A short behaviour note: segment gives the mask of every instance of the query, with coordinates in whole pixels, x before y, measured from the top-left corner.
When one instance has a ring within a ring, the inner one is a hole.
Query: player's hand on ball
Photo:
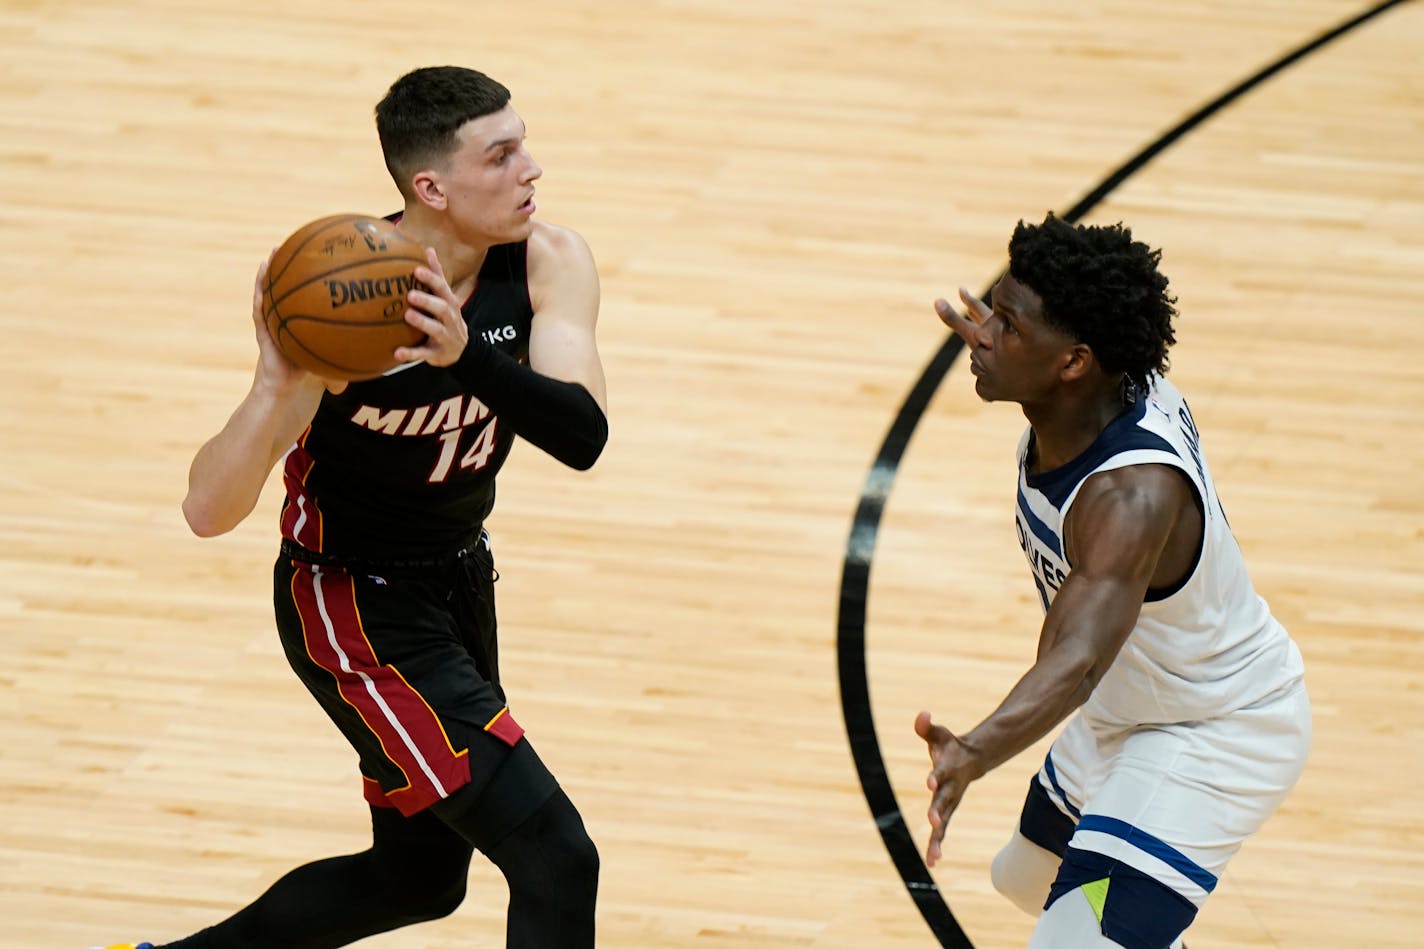
[[[263,312],[263,289],[272,258],[270,254],[259,266],[254,280],[253,319],[259,352],[257,371],[258,379],[280,392],[288,391],[306,384],[311,385],[321,384],[337,394],[346,388],[346,383],[319,379],[300,367],[283,354],[272,337]]]
[[[929,712],[921,711],[915,721],[915,731],[927,744],[932,767],[926,783],[932,795],[928,816],[931,832],[926,852],[926,862],[933,867],[942,855],[941,847],[949,819],[960,802],[969,783],[979,776],[973,751],[945,727],[933,724]]]
[[[400,362],[421,361],[437,366],[449,366],[459,358],[468,342],[468,330],[461,308],[461,303],[449,285],[434,249],[428,247],[425,251],[428,267],[416,267],[415,278],[423,288],[413,288],[406,294],[410,307],[405,312],[405,322],[426,334],[426,338],[420,345],[400,348],[394,352]]]

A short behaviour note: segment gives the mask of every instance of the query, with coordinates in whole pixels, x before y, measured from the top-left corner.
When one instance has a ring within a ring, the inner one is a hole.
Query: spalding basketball
[[[262,290],[262,311],[269,332],[283,354],[306,370],[329,379],[354,380],[373,378],[396,366],[395,348],[419,344],[425,335],[404,321],[407,291],[415,285],[414,268],[426,262],[422,248],[383,218],[344,213],[315,220],[294,232],[272,256]]]

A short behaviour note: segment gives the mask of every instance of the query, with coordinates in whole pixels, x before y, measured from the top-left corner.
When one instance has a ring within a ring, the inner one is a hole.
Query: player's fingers
[[[443,280],[445,278],[439,258],[435,248],[431,247],[427,247],[424,251],[425,258],[431,270]]]
[[[917,714],[914,724],[915,733],[922,738],[927,738],[932,728],[931,712],[923,710]]]
[[[270,265],[272,254],[260,263],[254,278],[253,305],[255,315],[260,314],[262,307],[263,288]],[[272,253],[275,254],[275,248]]]
[[[958,291],[960,299],[964,306],[971,321],[977,323],[982,323],[992,315],[992,308],[982,300],[972,294],[965,287],[960,287]]]
[[[972,345],[975,341],[974,336],[977,329],[977,325],[959,313],[943,298],[934,300],[934,308],[941,321],[965,341]]]
[[[407,292],[407,301],[413,309],[430,317],[447,329],[453,330],[459,319],[458,304],[453,304],[445,296],[413,288]]]
[[[417,267],[415,274],[417,281],[449,303],[455,311],[460,309],[460,302],[449,284],[434,248],[428,247],[424,251],[427,267]]]
[[[444,321],[432,315],[424,309],[408,308],[404,314],[404,322],[426,334],[426,344],[416,348],[431,349],[440,348],[442,344],[448,346],[460,339]]]
[[[941,834],[955,810],[962,796],[962,789],[952,781],[941,781],[939,787],[932,796],[930,809],[932,814],[938,815],[938,821],[932,818],[931,823],[941,829]]]
[[[929,712],[921,711],[917,717],[915,723],[915,733],[927,743],[929,756],[932,763],[936,762],[936,752],[946,743],[952,739],[952,733],[943,726],[933,724]]]
[[[926,850],[926,862],[932,868],[942,855],[942,843],[945,832],[945,824],[941,822],[938,826],[932,826],[930,835]]]

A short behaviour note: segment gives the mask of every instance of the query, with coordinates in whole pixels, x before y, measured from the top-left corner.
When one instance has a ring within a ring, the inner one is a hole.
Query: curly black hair
[[[1010,274],[1041,297],[1045,321],[1090,347],[1107,373],[1122,373],[1134,386],[1145,387],[1153,375],[1166,373],[1170,363],[1166,351],[1176,341],[1172,325],[1176,299],[1167,292],[1168,278],[1157,270],[1162,252],[1132,238],[1131,230],[1120,224],[1108,226],[1072,225],[1050,213],[1039,226],[1019,222],[1009,242]]]

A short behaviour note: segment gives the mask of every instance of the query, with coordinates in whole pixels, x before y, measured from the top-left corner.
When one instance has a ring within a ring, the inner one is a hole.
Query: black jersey
[[[494,504],[494,479],[515,438],[481,402],[465,391],[447,369],[418,363],[397,368],[376,379],[351,383],[339,396],[326,392],[311,423],[286,456],[284,466],[285,501],[280,518],[282,537],[316,553],[367,560],[388,560],[442,554],[470,543]],[[532,312],[527,283],[527,242],[491,247],[478,275],[475,291],[462,309],[472,339],[478,335],[521,361],[527,361]]]

